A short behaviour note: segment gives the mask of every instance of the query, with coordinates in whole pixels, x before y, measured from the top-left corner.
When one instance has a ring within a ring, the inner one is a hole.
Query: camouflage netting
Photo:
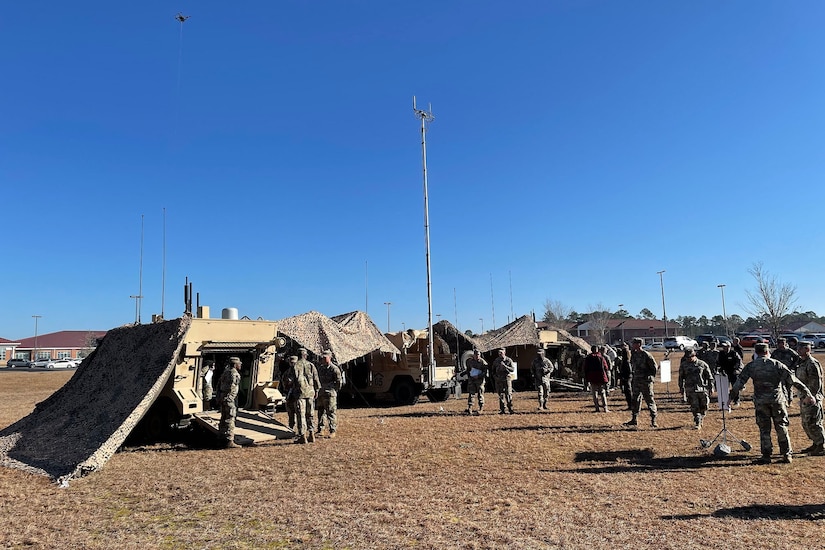
[[[319,355],[325,350],[331,350],[337,363],[342,364],[376,351],[398,354],[401,352],[380,331],[364,312],[354,312],[338,316],[333,320],[315,310],[277,321],[278,331],[304,347],[315,355]]]
[[[590,353],[590,344],[585,340],[579,337],[574,336],[566,330],[561,329],[557,329],[558,334],[577,346],[586,352]]]
[[[511,323],[500,328],[480,335],[475,338],[478,345],[478,349],[485,352],[499,348],[503,348],[520,345],[539,345],[538,330],[534,321],[529,315],[524,315]]]
[[[478,348],[478,343],[475,338],[469,336],[461,332],[447,320],[442,320],[433,325],[434,333],[443,339],[449,345],[452,352],[456,352],[454,344],[459,345],[461,351],[471,350]]]
[[[60,389],[35,407],[32,413],[0,432],[0,465],[17,468],[49,476],[63,483],[100,469],[117,450],[154,401],[175,366],[190,319],[185,318],[154,324],[123,327],[109,331],[95,352],[83,362],[71,379]]]

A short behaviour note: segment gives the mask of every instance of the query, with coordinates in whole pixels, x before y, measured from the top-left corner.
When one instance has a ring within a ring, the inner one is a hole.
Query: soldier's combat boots
[[[779,462],[788,464],[792,463],[792,453],[788,452],[783,455]]]
[[[651,415],[651,427],[654,428],[658,428],[657,417],[656,415]]]
[[[771,455],[769,454],[763,454],[760,458],[756,459],[755,462],[757,464],[770,464],[771,462]]]
[[[634,414],[631,419],[623,424],[623,425],[628,426],[637,426],[637,418],[635,414]]]
[[[472,414],[472,410],[471,407],[468,407],[465,412],[465,414],[470,415]]]
[[[330,431],[328,437],[331,439],[336,437],[336,432],[334,431]]]
[[[316,439],[314,432],[310,431],[308,434],[307,438],[307,442],[312,443],[313,443],[317,440]]]
[[[818,445],[814,445],[812,450],[810,451],[810,455],[813,456],[825,456],[825,447],[822,443]]]
[[[301,435],[294,440],[294,443],[299,444],[305,444],[307,443],[307,439],[306,435]]]
[[[240,448],[241,446],[237,444],[233,441],[228,439],[224,445],[224,448],[231,449]]]

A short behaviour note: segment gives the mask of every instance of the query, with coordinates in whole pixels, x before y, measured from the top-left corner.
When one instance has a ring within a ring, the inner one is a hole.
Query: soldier
[[[783,384],[789,384],[795,387],[805,396],[802,402],[809,405],[815,403],[815,399],[808,388],[782,363],[768,356],[768,343],[756,343],[755,348],[756,358],[744,367],[732,389],[732,395],[736,398],[749,379],[753,379],[754,392],[753,399],[760,436],[761,457],[756,462],[760,464],[770,464],[773,447],[771,437],[771,421],[776,429],[782,458],[781,462],[788,463],[792,462],[792,449],[788,434],[789,421]]]
[[[651,415],[651,426],[657,429],[657,409],[653,392],[653,385],[657,369],[656,361],[650,353],[642,349],[642,338],[633,338],[632,343],[631,358],[632,380],[632,418],[623,425],[636,426],[642,398],[644,399]]]
[[[329,428],[329,438],[335,438],[337,427],[337,395],[343,384],[343,379],[339,366],[332,362],[332,353],[329,349],[323,352],[321,365],[317,368],[320,387],[317,400],[318,418],[317,434],[320,438],[326,418]]]
[[[608,362],[599,352],[600,347],[594,346],[591,347],[591,353],[586,356],[584,363],[585,375],[586,379],[590,386],[592,398],[595,406],[595,412],[600,412],[600,399],[605,412],[609,412],[607,401],[606,387],[609,379],[608,375],[609,371]]]
[[[699,350],[696,350],[696,355],[698,359],[707,363],[706,358],[709,351],[710,351],[709,346],[709,341],[703,340],[700,344]]]
[[[229,363],[224,370],[219,382],[219,388],[221,417],[219,426],[219,430],[222,440],[224,448],[236,448],[241,447],[234,442],[235,421],[237,413],[236,399],[238,394],[240,382],[240,376],[239,372],[242,364],[240,358],[236,357],[230,357]]]
[[[295,401],[296,407],[296,437],[295,442],[301,444],[315,442],[314,425],[314,405],[320,385],[317,370],[314,364],[307,359],[307,349],[299,348],[300,357],[290,356],[290,368],[287,374],[291,386],[290,390],[291,396]]]
[[[297,398],[294,397],[295,393],[291,391],[293,381],[289,374],[293,364],[297,362],[298,356],[291,356],[288,358],[283,358],[280,363],[279,368],[279,389],[284,397],[284,404],[288,417],[288,426],[290,430],[294,430],[296,423],[296,406]]]
[[[212,410],[213,387],[212,383],[214,372],[214,361],[209,360],[204,363],[204,368],[202,376],[202,390],[203,410]]]
[[[785,365],[791,372],[795,372],[796,367],[800,361],[800,357],[797,352],[786,345],[787,340],[783,337],[777,338],[777,348],[770,354],[772,358],[779,361]],[[784,389],[788,403],[790,404],[792,400],[792,396],[791,385],[785,384]]]
[[[731,348],[731,342],[723,341],[721,344],[721,349],[719,353],[717,365],[720,373],[725,375],[728,379],[730,388],[732,387],[743,367],[741,356]],[[729,406],[732,404],[738,406],[740,403],[738,399],[734,401],[729,395],[728,402]]]
[[[631,375],[631,369],[630,358],[631,354],[629,346],[626,342],[622,342],[622,345],[619,347],[617,363],[618,367],[618,374],[619,384],[622,392],[625,397],[627,405],[627,410],[632,410]]]
[[[483,410],[484,402],[485,383],[488,371],[488,363],[482,358],[479,349],[474,349],[472,357],[467,360],[466,365],[468,373],[468,382],[467,386],[468,396],[467,415],[472,414],[473,397],[477,395],[478,409],[478,414]]]
[[[717,344],[716,340],[713,340],[708,343],[709,350],[707,351],[703,360],[709,367],[713,375],[718,374],[718,365],[719,351],[717,348]]]
[[[740,359],[744,359],[744,348],[741,346],[739,337],[734,336],[733,339],[732,349],[739,355]]]
[[[550,360],[545,357],[545,349],[539,348],[531,366],[532,371],[538,392],[539,410],[547,410],[547,404],[551,391],[551,387],[550,382],[552,373],[556,370],[556,366]]]
[[[505,414],[505,404],[509,413],[513,415],[512,392],[512,377],[515,372],[516,368],[515,364],[512,359],[506,356],[506,350],[502,348],[498,350],[498,356],[494,361],[492,368],[492,372],[499,400],[500,410],[500,414]]]
[[[709,390],[713,377],[710,367],[706,362],[698,359],[694,350],[688,349],[684,351],[684,356],[679,369],[679,389],[689,404],[694,418],[694,429],[701,429],[703,418],[707,411],[709,403]]]
[[[823,372],[820,363],[811,354],[811,342],[800,342],[798,346],[800,361],[797,365],[795,374],[800,381],[808,387],[815,400],[811,405],[800,402],[800,413],[803,429],[813,444],[800,452],[818,456],[825,456],[825,430],[823,430]]]

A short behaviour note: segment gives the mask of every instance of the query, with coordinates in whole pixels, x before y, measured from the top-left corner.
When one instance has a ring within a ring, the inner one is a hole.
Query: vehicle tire
[[[402,405],[413,405],[417,403],[419,398],[419,393],[412,382],[407,380],[403,380],[397,383],[393,391],[393,397],[397,404]]]
[[[172,403],[167,399],[163,398],[155,403],[141,421],[138,429],[140,437],[148,441],[158,441],[168,439],[172,431],[172,426],[176,421],[178,416],[177,411]]]
[[[679,347],[680,351],[684,351],[685,346],[682,344],[680,344]]]
[[[825,341],[821,342],[820,341],[817,345],[817,348],[825,348]]]
[[[431,402],[441,402],[446,401],[449,397],[451,393],[451,389],[447,388],[440,388],[438,389],[431,389],[427,391],[427,396]]]

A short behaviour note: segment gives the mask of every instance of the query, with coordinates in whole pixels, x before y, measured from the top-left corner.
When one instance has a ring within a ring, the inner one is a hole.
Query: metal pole
[[[484,333],[483,318],[479,318],[479,319],[481,323],[481,334],[483,334]]]
[[[38,321],[43,315],[31,315],[35,320],[35,326],[34,347],[32,361],[37,361],[37,350],[38,328]]]
[[[425,249],[427,286],[428,316],[428,370],[429,378],[428,382],[431,384],[435,377],[435,363],[433,338],[431,273],[430,254],[430,240],[429,223],[428,200],[428,186],[426,156],[426,124],[433,121],[434,117],[431,110],[420,110],[416,108],[415,96],[413,99],[413,107],[415,115],[421,120],[422,156],[423,187],[424,205]]]
[[[621,325],[620,323],[621,331],[621,339],[624,344],[625,339],[624,336],[624,324],[625,320],[622,320]],[[620,310],[622,309],[624,304],[619,304],[619,308]]]
[[[727,322],[724,291],[725,284],[720,284],[716,286],[721,289],[721,294],[723,313],[723,320],[725,332],[725,336],[729,336],[729,332]]]
[[[383,302],[385,303],[383,304],[387,306],[387,333],[391,332],[390,327],[390,307],[392,304],[392,302]]]
[[[668,336],[668,331],[666,311],[665,304],[665,296],[663,282],[663,273],[666,271],[664,270],[657,272],[660,277],[660,282],[662,298],[663,310],[663,320],[665,335],[666,339]]]

